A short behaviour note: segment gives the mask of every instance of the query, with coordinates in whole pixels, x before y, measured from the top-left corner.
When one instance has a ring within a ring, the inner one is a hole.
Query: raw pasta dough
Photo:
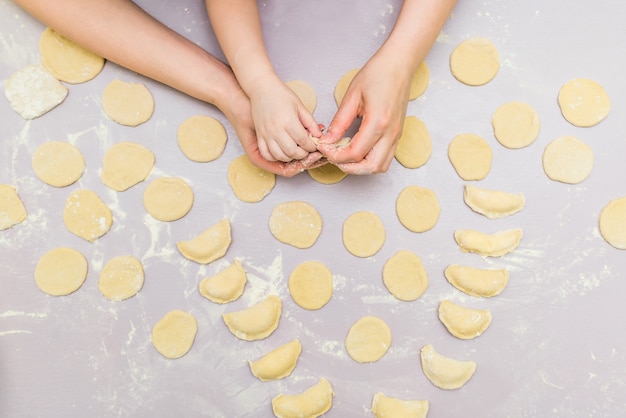
[[[439,306],[438,315],[440,320],[451,334],[456,337],[462,339],[472,339],[482,334],[488,327],[491,323],[492,319],[492,313],[488,310],[473,309],[458,305],[448,300],[442,300]]]
[[[144,271],[141,262],[137,259],[131,256],[119,256],[111,259],[104,267],[100,274],[98,288],[103,295],[110,300],[115,301],[121,301],[129,298],[137,294],[141,289],[144,283]]]
[[[83,174],[85,167],[85,161],[81,152],[77,147],[67,142],[55,141],[50,141],[40,145],[35,151],[32,158],[32,167],[37,177],[46,184],[56,187],[64,187],[72,184],[78,180]]]
[[[523,235],[522,230],[519,228],[495,232],[497,233],[488,234],[473,230],[456,230],[454,236],[456,241],[462,251],[474,253],[485,256],[497,257],[502,256],[514,250],[518,245]]]
[[[447,267],[444,272],[446,278],[454,287],[471,296],[484,297],[492,297],[501,293],[507,285],[509,277],[509,272],[505,269],[480,269],[468,266],[463,266],[454,264]]]
[[[384,395],[383,393],[378,392],[373,397],[371,410],[375,417],[376,418],[426,418],[429,410],[429,402],[425,400],[405,400]]]
[[[603,87],[593,80],[582,78],[576,78],[564,84],[559,91],[558,100],[559,106],[564,117],[567,121],[576,126],[583,127],[590,127],[599,123],[607,117],[610,111],[610,99]]]
[[[436,386],[442,389],[451,390],[461,388],[472,377],[477,367],[475,362],[471,361],[462,361],[446,357],[436,352],[433,346],[429,344],[421,348],[421,358],[422,368],[427,378]]]
[[[247,280],[246,272],[239,260],[235,260],[233,264],[213,276],[205,278],[199,283],[199,290],[201,295],[214,302],[219,303],[226,303],[231,302],[239,298],[243,293]]]
[[[602,236],[609,244],[618,249],[626,249],[626,196],[610,201],[602,210],[599,217],[599,228]]]
[[[325,378],[320,378],[318,383],[310,387],[300,394],[292,395],[288,395],[280,394],[272,399],[272,406],[275,416],[279,418],[315,418],[320,416],[327,412],[332,406],[332,398],[334,394],[330,384]]]
[[[225,218],[206,229],[193,239],[186,241],[181,241],[176,244],[179,251],[185,258],[203,264],[208,264],[220,258],[225,255],[232,241],[230,222]]]
[[[306,170],[310,176],[310,177],[319,183],[329,185],[338,183],[344,179],[348,174],[343,171],[333,164],[328,163],[318,167]]]
[[[112,224],[112,213],[109,207],[100,199],[96,193],[90,190],[77,190],[68,197],[64,206],[63,217],[64,222],[68,230],[74,234],[86,240],[91,242],[95,240],[108,232]]]
[[[310,261],[299,264],[292,272],[289,277],[288,284],[290,295],[295,302],[304,309],[315,310],[322,308],[331,299],[333,291],[333,277],[331,272],[323,263],[316,261]]]
[[[19,70],[12,75],[6,82],[4,88],[4,92],[12,109],[16,112],[23,118],[28,120],[36,118],[50,111],[64,101],[68,93],[68,89],[61,84],[54,76],[41,65],[30,65]]]
[[[271,214],[269,222],[269,227],[272,234],[276,239],[282,242],[302,249],[311,247],[317,240],[321,232],[322,226],[322,218],[314,207],[305,202],[297,201],[292,201],[279,204],[275,206]]]
[[[312,113],[315,111],[317,104],[317,97],[315,92],[311,85],[306,82],[302,80],[290,80],[286,84],[298,97],[309,112]]]
[[[364,316],[355,323],[351,327],[346,338],[346,349],[351,358],[360,363],[368,363],[377,361],[385,355],[389,348],[392,340],[392,336],[391,331],[386,323],[382,320],[374,316]]]
[[[10,185],[0,184],[0,231],[10,228],[15,225],[20,223],[27,217],[27,212],[25,207],[17,192],[16,188]]]
[[[340,105],[347,90],[355,75],[359,72],[360,68],[356,68],[350,70],[343,75],[339,80],[335,87],[334,91],[334,95],[335,101],[338,107]]]
[[[248,157],[244,154],[231,161],[228,168],[228,182],[234,193],[237,198],[245,202],[259,202],[272,191],[276,182],[276,175],[253,165],[250,161]]]
[[[547,145],[544,151],[542,158],[543,167],[547,176],[553,180],[570,184],[577,184],[585,180],[590,174],[593,168],[594,162],[594,157],[593,150],[585,143],[572,136],[563,136],[554,140]]]
[[[266,299],[252,306],[242,310],[223,314],[223,319],[228,328],[237,338],[248,341],[264,339],[273,333],[278,327],[282,309],[282,303],[279,297],[275,295],[269,295]]]
[[[227,140],[227,134],[223,125],[216,119],[212,117],[204,115],[197,115],[189,118],[179,125],[177,133],[178,144],[185,156],[191,160],[197,162],[209,162],[214,160],[221,156],[225,148]]]
[[[498,108],[494,113],[492,117],[492,125],[495,138],[504,146],[508,148],[515,149],[523,148],[531,144],[537,139],[540,128],[540,121],[537,113],[530,105],[520,102],[508,102]]]
[[[430,72],[428,66],[425,61],[423,61],[418,67],[412,79],[409,96],[409,100],[414,100],[423,94],[428,86],[430,79]]]
[[[145,189],[143,196],[143,204],[148,213],[158,220],[167,222],[178,220],[187,214],[193,205],[194,197],[193,191],[185,181],[179,178],[173,177],[163,177],[155,180]]]
[[[465,133],[455,136],[450,143],[448,149],[448,157],[460,178],[467,181],[484,179],[490,171],[492,160],[492,152],[488,143],[478,135]]]
[[[438,221],[441,209],[438,198],[432,190],[425,188],[411,185],[404,188],[400,193],[396,201],[396,211],[399,221],[410,231],[419,233],[427,231],[433,228]]]
[[[344,222],[342,232],[344,246],[349,252],[358,257],[370,257],[377,253],[383,245],[386,237],[383,223],[377,215],[371,212],[363,211],[352,213]]]
[[[384,284],[391,294],[401,301],[412,301],[417,299],[424,294],[428,287],[429,282],[428,277],[420,258],[411,252],[406,250],[399,251],[386,262],[383,268],[383,280]]]
[[[154,326],[152,330],[152,342],[157,351],[165,357],[169,359],[176,359],[185,355],[191,348],[195,339],[198,329],[197,322],[194,316],[186,312],[179,310],[174,310],[165,314]]]
[[[62,296],[71,294],[80,288],[85,281],[87,275],[88,265],[86,258],[79,252],[73,249],[61,247],[52,250],[43,255],[37,263],[34,274],[36,284],[41,291],[53,296]]]
[[[284,378],[290,375],[296,366],[302,349],[299,339],[295,339],[285,344],[284,344],[268,353],[258,360],[248,362],[253,375],[263,381],[270,381]]]
[[[415,116],[409,116],[405,118],[402,134],[398,141],[396,149],[394,154],[397,161],[405,167],[413,169],[421,167],[430,159],[432,152],[432,143],[430,135],[424,122],[419,119]]]
[[[474,211],[490,219],[503,218],[521,211],[525,205],[525,196],[521,193],[514,194],[502,191],[492,190],[485,189],[470,185],[466,185],[464,191],[464,203]]]
[[[108,84],[103,91],[102,100],[103,110],[110,119],[123,125],[132,127],[137,126],[149,120],[153,114],[155,105],[154,100],[152,95],[145,85],[138,83],[130,83],[115,79]]]
[[[450,59],[450,68],[453,75],[456,79],[465,84],[471,86],[478,86],[486,84],[495,77],[500,67],[499,54],[497,48],[489,39],[483,38],[470,38],[457,45],[451,54]]]
[[[110,188],[117,191],[124,191],[146,179],[150,173],[154,165],[155,159],[154,154],[148,149],[140,144],[128,142],[120,142],[110,147],[105,154],[103,161],[103,166],[100,178],[105,185]]]

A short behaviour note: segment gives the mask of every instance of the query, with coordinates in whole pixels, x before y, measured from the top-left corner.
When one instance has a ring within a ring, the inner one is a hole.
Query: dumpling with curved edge
[[[223,320],[231,332],[237,337],[243,340],[250,341],[264,339],[273,333],[278,326],[282,309],[282,303],[279,297],[275,295],[270,295],[264,300],[252,306],[242,310],[223,314]]]
[[[193,239],[186,241],[177,242],[177,247],[181,254],[188,259],[203,264],[207,264],[220,258],[225,255],[232,241],[230,223],[227,218],[209,227]]]
[[[371,410],[376,418],[426,418],[429,410],[429,402],[426,400],[405,400],[384,395],[381,391],[374,395]]]
[[[521,193],[512,193],[496,190],[490,190],[481,188],[467,184],[464,190],[464,203],[474,211],[490,219],[504,218],[520,211],[525,207],[525,196]]]
[[[262,381],[269,381],[281,379],[289,376],[296,366],[302,349],[300,341],[297,338],[271,351],[258,360],[249,362],[250,368],[253,375]]]
[[[295,395],[288,395],[280,394],[272,399],[272,406],[275,416],[279,418],[309,418],[318,417],[330,410],[334,393],[330,384],[325,378],[320,378],[318,383],[310,387],[303,392]]]
[[[439,306],[438,312],[438,316],[440,320],[451,334],[456,337],[462,339],[472,339],[482,334],[489,326],[492,320],[492,313],[488,310],[482,310],[469,308],[458,305],[448,300],[442,300]]]
[[[454,287],[471,296],[484,297],[492,297],[501,293],[507,285],[509,277],[509,272],[505,269],[481,269],[468,266],[464,266],[452,264],[445,269],[444,274],[446,278]]]
[[[442,389],[451,390],[460,388],[467,383],[476,371],[477,364],[472,361],[462,361],[446,357],[436,352],[433,346],[429,344],[421,348],[421,360],[423,372],[430,381],[436,386]]]
[[[454,236],[456,241],[462,251],[474,253],[485,256],[496,257],[502,256],[512,251],[518,246],[523,234],[522,229],[517,228],[507,230],[499,231],[493,234],[489,234],[474,230],[456,230]]]
[[[214,275],[206,278],[201,281],[199,285],[199,290],[201,295],[214,302],[219,303],[227,303],[236,300],[242,295],[247,279],[246,272],[239,260],[235,260],[230,266]]]

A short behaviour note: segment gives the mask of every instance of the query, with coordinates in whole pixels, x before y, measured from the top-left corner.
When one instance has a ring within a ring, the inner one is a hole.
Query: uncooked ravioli
[[[331,272],[323,263],[316,261],[308,261],[300,264],[293,270],[289,277],[288,284],[290,294],[292,298],[297,304],[303,308],[311,310],[316,310],[322,308],[330,300],[333,290],[333,277]]]
[[[217,303],[229,303],[239,298],[243,293],[247,280],[246,272],[239,260],[235,260],[231,265],[215,274],[202,280],[199,285],[200,294],[210,300]]]
[[[300,341],[297,338],[285,344],[284,344],[268,353],[258,360],[248,362],[253,375],[263,381],[270,381],[280,379],[289,376],[296,366],[302,349]]]
[[[499,53],[496,47],[488,38],[469,38],[457,45],[451,54],[450,59],[450,68],[453,75],[456,79],[465,84],[471,86],[478,86],[486,84],[496,76],[500,66]]]
[[[187,119],[180,124],[178,128],[177,135],[178,144],[185,156],[191,160],[197,162],[209,162],[218,158],[223,152],[225,148],[227,140],[227,134],[225,129],[221,122],[212,117],[204,115],[196,115]]]
[[[311,205],[305,202],[299,201],[292,201],[276,205],[272,211],[269,222],[269,227],[272,234],[276,239],[282,242],[302,249],[311,247],[317,240],[321,232],[322,226],[322,218],[316,209]]]
[[[128,142],[121,142],[113,145],[106,151],[103,161],[102,173],[100,177],[103,183],[108,187],[117,191],[123,191],[145,180],[150,173],[154,165],[155,159],[154,154],[147,148],[140,144]]]
[[[412,252],[405,250],[401,250],[388,259],[383,268],[383,283],[390,293],[398,299],[404,301],[412,301],[417,299],[424,294],[428,287],[429,283],[428,276],[420,258]]]
[[[474,134],[464,133],[454,137],[450,143],[448,149],[448,157],[459,177],[467,181],[484,179],[490,171],[492,160],[492,152],[488,143],[481,137]]]
[[[373,316],[364,316],[351,326],[345,341],[347,351],[351,358],[360,363],[368,363],[377,361],[385,355],[391,345],[392,337],[391,331],[387,324],[380,318]]]
[[[222,315],[223,321],[231,332],[238,338],[247,341],[251,341],[263,339],[272,334],[278,327],[282,310],[282,303],[279,297],[275,295],[269,295],[267,298],[247,308],[237,311],[226,313]]]
[[[503,146],[513,149],[517,149],[525,147],[531,144],[537,139],[540,128],[540,122],[537,112],[528,104],[521,102],[509,102],[500,106],[494,113],[492,117],[492,125],[495,137]]]
[[[592,149],[582,141],[572,136],[564,136],[556,139],[549,143],[544,150],[542,158],[543,167],[546,174],[550,179],[561,182],[571,184],[577,184],[585,180],[590,174],[593,168],[594,162],[594,154]]]
[[[309,112],[312,113],[315,111],[317,104],[317,98],[316,94],[311,85],[306,82],[302,80],[290,80],[286,84],[298,97]]]
[[[102,270],[99,277],[98,288],[103,295],[110,300],[115,301],[121,301],[129,298],[137,294],[142,288],[144,281],[144,271],[141,262],[137,259],[131,256],[117,256],[108,261]]]
[[[505,269],[483,269],[467,266],[452,264],[445,269],[444,274],[446,278],[454,287],[471,296],[482,297],[492,297],[501,293],[507,285],[509,278],[509,272]]]
[[[429,160],[432,153],[432,142],[425,123],[415,116],[409,116],[405,118],[402,133],[398,141],[394,156],[398,162],[405,167],[413,169],[421,167]]]
[[[429,410],[429,402],[426,400],[405,400],[384,395],[382,392],[378,392],[373,396],[371,410],[375,417],[376,418],[426,418]]]
[[[17,192],[16,188],[10,185],[0,184],[0,231],[10,228],[15,225],[20,223],[27,217],[27,212],[25,207]]]
[[[590,127],[599,123],[607,117],[610,111],[610,100],[608,95],[602,86],[593,80],[582,78],[578,78],[569,81],[562,86],[559,92],[558,99],[559,106],[564,117],[567,121],[576,126],[583,127]]]
[[[108,84],[105,88],[102,95],[102,102],[103,110],[110,119],[123,125],[132,127],[137,126],[149,120],[153,114],[155,105],[154,100],[152,95],[145,85],[138,83],[125,82],[116,78]]]
[[[203,264],[208,264],[220,258],[225,255],[232,241],[230,221],[225,218],[219,222],[207,228],[195,237],[186,241],[180,241],[176,243],[179,252],[187,259]]]
[[[66,200],[63,212],[63,220],[68,230],[74,234],[90,242],[95,240],[108,232],[112,224],[112,214],[111,210],[99,197],[96,193],[90,190],[83,189],[72,192]]]
[[[60,247],[49,251],[41,257],[36,266],[34,276],[37,287],[44,292],[53,296],[62,296],[71,294],[80,288],[85,281],[87,275],[88,265],[86,258],[78,251],[70,248]]]
[[[618,249],[626,250],[626,196],[610,201],[602,210],[599,217],[599,227],[601,235],[609,244]]]
[[[276,178],[275,174],[253,165],[245,153],[231,161],[228,168],[228,182],[236,197],[242,201],[254,203],[260,201],[271,192],[276,183]]]
[[[194,316],[187,312],[179,310],[174,310],[167,313],[153,326],[151,338],[154,346],[158,352],[168,359],[176,359],[185,355],[191,348],[195,339],[198,329],[197,322]]]
[[[475,372],[477,366],[475,362],[459,360],[447,357],[437,352],[432,345],[429,344],[422,347],[421,352],[421,358],[422,368],[425,375],[434,385],[442,389],[451,390],[458,389],[465,385],[471,378]]]
[[[180,219],[187,214],[193,205],[194,197],[193,191],[185,181],[180,178],[172,177],[163,177],[155,180],[145,189],[143,196],[143,204],[148,213],[158,220],[169,222]]]
[[[438,198],[432,190],[417,186],[410,185],[406,187],[401,191],[396,200],[396,211],[399,221],[410,231],[419,233],[427,231],[433,228],[437,223],[441,210]]]
[[[358,257],[369,257],[374,255],[381,249],[385,241],[386,236],[384,226],[381,220],[375,213],[366,211],[360,211],[352,214],[343,222],[342,235],[344,246],[349,252]]]
[[[68,94],[68,89],[64,86],[47,70],[41,65],[30,65],[19,70],[12,74],[6,82],[4,86],[4,92],[12,109],[16,112],[23,118],[28,120],[36,118],[48,112],[63,102]]]
[[[477,213],[481,214],[490,219],[494,219],[506,217],[521,211],[525,205],[525,196],[521,193],[516,194],[497,190],[484,189],[472,185],[466,184],[464,191],[464,201],[468,207]]]
[[[334,394],[332,387],[326,379],[320,378],[318,383],[298,394],[290,395],[280,394],[272,399],[272,408],[275,416],[279,418],[316,418],[321,416],[327,412],[332,406],[332,398]]]
[[[513,229],[503,230],[491,234],[469,229],[460,229],[455,231],[454,237],[460,249],[464,252],[470,252],[485,256],[496,257],[502,256],[512,251],[518,246],[523,234],[522,228],[515,228]]]
[[[449,332],[454,336],[460,339],[472,339],[482,334],[489,326],[492,320],[492,315],[490,311],[470,308],[459,305],[447,300],[442,300],[439,306],[438,313],[439,318]]]
[[[35,150],[32,159],[32,167],[37,177],[46,184],[56,187],[64,187],[72,184],[78,180],[83,174],[85,167],[85,161],[83,155],[77,147],[67,142],[57,141],[50,141],[42,144]]]

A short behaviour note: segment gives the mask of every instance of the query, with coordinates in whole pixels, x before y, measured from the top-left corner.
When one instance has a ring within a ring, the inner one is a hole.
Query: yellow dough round
[[[194,316],[186,312],[179,310],[174,310],[167,313],[153,326],[151,338],[154,346],[158,352],[168,359],[176,359],[181,357],[188,353],[192,346],[198,330],[197,322]]]
[[[610,201],[602,210],[599,217],[599,227],[601,235],[609,244],[618,249],[626,250],[626,196]]]
[[[180,219],[187,214],[193,205],[194,197],[193,191],[185,181],[179,178],[171,177],[164,177],[154,180],[145,190],[143,196],[143,203],[145,208],[150,215],[159,220],[168,222]]]
[[[230,221],[225,218],[219,222],[207,228],[198,235],[190,240],[177,242],[176,244],[179,251],[185,258],[203,264],[208,264],[220,258],[225,255],[232,241]]]
[[[44,31],[40,37],[39,46],[40,53],[43,66],[55,76],[59,80],[74,84],[86,82],[96,77],[101,71],[106,61],[101,57],[80,46],[48,27]]]
[[[72,192],[66,200],[63,212],[63,220],[68,230],[74,234],[86,240],[91,242],[95,240],[108,232],[112,224],[112,213],[110,209],[98,196],[94,191],[84,189]]]
[[[400,193],[396,201],[396,211],[399,221],[410,231],[419,233],[427,231],[433,228],[438,221],[441,209],[437,196],[432,190],[425,188],[411,185],[404,188]]]
[[[329,185],[338,183],[348,176],[348,174],[337,167],[336,165],[328,163],[321,166],[315,168],[309,169],[307,171],[311,178],[319,183]]]
[[[610,111],[611,106],[609,96],[601,85],[593,80],[582,78],[577,78],[568,82],[561,87],[558,97],[558,101],[561,112],[566,120],[575,126],[584,127],[590,127],[599,123],[607,117]]]
[[[16,188],[10,185],[0,184],[0,231],[7,229],[22,222],[27,216],[27,212],[25,207],[17,192]]]
[[[343,75],[339,80],[336,85],[334,91],[334,95],[335,101],[338,107],[340,105],[347,90],[355,75],[360,71],[359,67],[354,69],[350,70]]]
[[[448,157],[460,178],[467,181],[484,179],[490,171],[492,160],[492,152],[488,143],[480,136],[473,134],[466,133],[455,136],[450,143],[448,149]]]
[[[39,289],[48,294],[54,296],[62,296],[71,294],[80,288],[85,281],[87,275],[88,265],[86,258],[79,252],[73,249],[60,247],[52,250],[43,255],[37,263],[34,274],[36,284]]]
[[[302,80],[290,80],[286,84],[298,97],[309,112],[312,113],[315,111],[317,104],[317,97],[315,92],[311,85],[306,82]]]
[[[362,257],[370,257],[377,253],[382,247],[385,241],[386,237],[384,226],[380,218],[372,212],[361,211],[351,214],[344,222],[342,232],[343,242],[346,249],[355,256]]]
[[[304,309],[315,310],[322,308],[331,299],[333,291],[333,277],[331,272],[323,263],[316,261],[310,261],[299,264],[292,272],[289,277],[288,284],[290,295],[295,302]]]
[[[48,112],[63,102],[67,96],[69,90],[63,85],[47,70],[41,65],[36,64],[25,67],[17,71],[11,75],[4,85],[4,93],[9,102],[11,108],[23,118],[27,120],[34,119]]]
[[[430,72],[428,66],[424,60],[418,67],[411,82],[409,97],[409,100],[414,100],[423,94],[428,86],[430,79]]]
[[[214,160],[221,156],[225,148],[227,140],[227,134],[225,129],[221,122],[212,117],[204,115],[196,115],[187,119],[180,124],[177,133],[178,144],[185,156],[191,160],[197,162],[209,162]]]
[[[113,258],[105,265],[100,274],[98,286],[101,293],[108,299],[114,301],[121,301],[130,298],[138,293],[141,289],[144,283],[144,271],[141,262],[137,259],[131,256],[119,256]]]
[[[278,327],[282,310],[282,303],[279,297],[275,295],[269,295],[266,299],[252,306],[239,311],[223,314],[222,318],[230,331],[238,338],[247,341],[259,340],[267,337],[273,333]]]
[[[116,79],[108,84],[103,91],[102,100],[103,110],[110,119],[122,125],[134,127],[146,122],[150,119],[154,111],[155,103],[152,95],[144,84],[126,82]]]
[[[228,182],[236,197],[245,202],[255,203],[260,201],[271,192],[276,183],[276,175],[253,165],[245,153],[231,161],[228,168]]]
[[[199,285],[199,290],[201,295],[214,302],[223,304],[231,302],[239,298],[243,293],[247,280],[246,272],[239,260],[235,260],[230,266],[214,275],[206,278],[201,281]]]
[[[428,276],[420,258],[411,252],[406,250],[400,250],[387,261],[383,268],[383,280],[384,284],[391,294],[401,301],[412,301],[417,299],[423,295],[427,289],[429,284]]]
[[[483,38],[470,38],[460,43],[452,52],[450,58],[450,68],[453,75],[458,81],[470,86],[478,86],[486,84],[494,78],[499,70],[500,64],[499,52],[496,47],[489,39]]]
[[[81,152],[77,147],[67,142],[55,141],[50,141],[40,145],[35,151],[32,158],[32,167],[37,177],[46,184],[56,187],[64,187],[72,184],[78,180],[83,174],[85,167],[85,161]]]
[[[271,214],[269,222],[269,227],[272,234],[276,239],[282,242],[302,249],[311,247],[317,240],[321,233],[322,225],[322,218],[316,209],[311,205],[305,202],[297,201],[292,201],[279,204],[275,206]]]
[[[396,160],[405,167],[413,169],[421,167],[430,159],[432,152],[432,141],[430,135],[424,122],[414,116],[409,116],[405,118],[402,134],[398,141],[395,153]]]
[[[492,117],[492,125],[495,138],[504,146],[511,149],[516,149],[523,148],[531,144],[537,139],[540,128],[540,121],[537,113],[530,105],[520,102],[509,102],[500,106],[494,113]]]
[[[542,160],[544,171],[550,179],[561,182],[571,184],[577,184],[585,180],[591,173],[594,163],[594,154],[592,149],[582,141],[572,136],[564,136],[556,139],[549,143],[544,150]]]
[[[155,158],[153,153],[147,148],[137,143],[125,142],[120,142],[110,147],[105,154],[103,161],[102,173],[100,177],[102,182],[108,187],[117,191],[124,191],[146,179],[154,166]]]
[[[345,342],[347,351],[351,358],[360,363],[368,363],[377,361],[385,355],[391,345],[392,337],[391,331],[386,323],[379,318],[372,316],[365,316],[358,320],[350,329]]]

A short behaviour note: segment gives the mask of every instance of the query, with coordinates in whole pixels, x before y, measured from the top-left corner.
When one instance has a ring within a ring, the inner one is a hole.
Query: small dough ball
[[[540,121],[537,113],[530,105],[520,102],[509,102],[500,106],[494,113],[492,117],[492,125],[495,138],[504,146],[511,149],[516,149],[523,148],[531,144],[537,139],[540,128]]]
[[[185,216],[190,210],[193,204],[194,198],[193,191],[185,181],[179,178],[171,177],[164,177],[154,180],[145,190],[143,196],[143,204],[148,213],[158,220],[167,222],[177,220]]]
[[[385,228],[380,218],[372,212],[360,211],[352,214],[344,221],[342,232],[344,246],[349,252],[358,257],[370,257],[377,253],[382,247],[386,239]]]
[[[272,407],[275,416],[279,418],[316,418],[324,415],[332,406],[332,398],[334,394],[330,384],[325,378],[320,378],[318,383],[310,387],[301,393],[294,395],[288,395],[280,394],[272,399]]]
[[[585,127],[590,127],[599,123],[607,117],[610,111],[610,99],[603,87],[593,80],[582,78],[578,78],[570,81],[563,85],[559,91],[558,100],[559,106],[564,118],[574,126]]]
[[[465,385],[474,374],[477,366],[475,362],[471,361],[462,361],[446,357],[437,352],[432,345],[429,344],[421,348],[421,360],[423,372],[433,385],[446,390],[451,390],[458,389]]]
[[[401,250],[388,259],[383,268],[383,283],[392,295],[398,299],[404,301],[412,301],[417,299],[423,295],[427,289],[429,284],[428,276],[420,258],[411,252],[406,250]]]
[[[319,183],[329,185],[338,183],[349,175],[335,165],[329,163],[315,168],[309,169],[307,171],[311,178]]]
[[[592,149],[582,141],[572,136],[564,136],[556,139],[549,143],[544,150],[542,158],[543,167],[546,174],[550,179],[564,183],[573,184],[578,184],[585,180],[591,173],[594,163],[594,154]]]
[[[225,269],[212,276],[206,278],[201,281],[199,285],[199,290],[201,295],[214,302],[222,304],[231,302],[238,299],[243,293],[247,280],[246,272],[239,260],[235,260],[235,262]]]
[[[177,242],[177,247],[180,253],[187,259],[203,264],[208,264],[224,256],[232,242],[230,221],[224,218],[219,222],[207,228],[198,235],[190,240]]]
[[[610,201],[602,210],[599,217],[599,226],[601,235],[609,244],[618,249],[626,250],[626,196]]]
[[[126,82],[116,79],[108,84],[103,91],[102,100],[103,110],[110,119],[122,125],[134,127],[146,122],[150,119],[154,111],[155,103],[152,95],[144,84]]]
[[[387,324],[379,318],[372,316],[365,316],[358,320],[350,329],[346,339],[346,349],[351,358],[360,363],[368,363],[377,361],[382,358],[389,349],[392,339],[391,331]]]
[[[154,166],[155,158],[153,153],[147,148],[140,144],[128,142],[120,142],[110,147],[105,154],[103,161],[102,173],[100,177],[103,183],[108,187],[117,191],[124,191],[146,179]]]
[[[0,231],[10,228],[15,225],[21,223],[27,216],[27,212],[25,207],[17,192],[17,189],[11,185],[0,184]]]
[[[311,85],[306,82],[302,80],[290,80],[286,84],[298,97],[309,112],[312,113],[315,111],[317,104],[317,97],[315,92]]]
[[[331,272],[323,263],[316,261],[310,261],[299,264],[292,272],[289,277],[288,284],[289,291],[291,296],[296,303],[304,309],[315,310],[322,308],[331,298],[333,291],[333,277]]]
[[[70,194],[66,200],[63,212],[63,220],[68,230],[74,234],[86,240],[91,242],[95,240],[108,232],[112,224],[112,213],[110,208],[100,199],[96,193],[90,190],[78,190]]]
[[[40,37],[39,46],[40,53],[43,66],[55,76],[59,80],[74,84],[86,82],[96,77],[101,71],[105,62],[103,58],[87,50],[48,27],[44,31]]]
[[[457,45],[451,54],[450,59],[450,68],[453,75],[458,81],[470,86],[480,86],[486,84],[494,78],[499,70],[500,64],[499,52],[496,47],[489,39],[483,38],[470,38]]]
[[[373,397],[371,410],[375,417],[376,418],[426,418],[429,410],[429,402],[426,400],[404,400],[387,396],[380,392],[378,392]]]
[[[406,187],[401,191],[396,200],[396,211],[399,221],[410,231],[419,233],[427,231],[433,228],[438,221],[441,210],[439,201],[436,194],[432,190],[425,188],[411,185]]]
[[[212,117],[204,115],[197,115],[189,118],[179,125],[177,133],[178,144],[185,156],[191,160],[197,162],[209,162],[214,160],[221,156],[225,148],[227,140],[227,134],[225,129],[221,122]]]
[[[423,94],[428,86],[430,79],[430,72],[428,67],[425,61],[423,61],[418,67],[412,79],[411,83],[409,96],[409,100],[414,100]]]
[[[347,90],[349,86],[353,79],[359,71],[359,68],[355,68],[350,70],[343,75],[339,80],[335,87],[334,91],[334,95],[335,101],[338,107],[340,105]]]
[[[67,142],[55,141],[51,141],[41,144],[35,151],[32,158],[32,167],[37,177],[46,184],[56,187],[64,187],[72,184],[78,180],[83,174],[85,167],[85,161],[83,155],[77,147]]]
[[[115,301],[122,301],[132,297],[140,291],[144,283],[144,271],[141,262],[137,259],[131,256],[119,256],[113,258],[105,265],[100,274],[98,288],[103,295],[110,300]]]
[[[45,293],[54,296],[62,296],[71,294],[80,288],[85,281],[87,275],[88,265],[86,258],[79,252],[73,249],[60,247],[52,250],[43,255],[37,263],[34,274],[35,280],[37,287]]]
[[[490,171],[492,160],[492,152],[488,143],[481,137],[474,134],[464,133],[454,137],[450,143],[448,149],[448,157],[459,177],[466,181],[481,180],[485,178]]]
[[[265,197],[272,191],[276,183],[276,178],[275,174],[253,165],[245,153],[231,161],[228,168],[228,182],[236,197],[242,201],[253,203],[261,201]]]
[[[9,102],[11,108],[23,118],[27,120],[34,119],[48,112],[63,102],[68,94],[68,89],[64,86],[48,71],[42,65],[30,65],[19,70],[11,75],[4,85],[4,93]]]
[[[297,201],[292,201],[279,204],[275,206],[272,212],[269,223],[269,227],[272,234],[276,239],[282,242],[302,249],[311,247],[317,240],[321,233],[322,225],[322,218],[316,209],[311,205],[305,202]]]
[[[237,311],[223,314],[222,317],[229,330],[238,338],[242,340],[249,341],[264,339],[273,333],[278,327],[282,310],[282,303],[279,297],[275,295],[270,295],[265,299],[250,307]]]
[[[297,338],[285,344],[284,344],[268,353],[258,360],[248,362],[253,375],[263,381],[271,381],[284,378],[290,375],[295,368],[301,352],[301,343]]]
[[[176,359],[185,355],[191,348],[195,339],[198,329],[197,322],[194,316],[186,312],[179,310],[174,310],[165,314],[154,326],[152,330],[152,342],[157,351],[166,358],[171,359]]]
[[[415,169],[424,165],[430,159],[432,152],[432,140],[425,124],[418,118],[414,116],[409,116],[405,118],[402,134],[398,141],[394,156],[398,162],[407,168]]]

